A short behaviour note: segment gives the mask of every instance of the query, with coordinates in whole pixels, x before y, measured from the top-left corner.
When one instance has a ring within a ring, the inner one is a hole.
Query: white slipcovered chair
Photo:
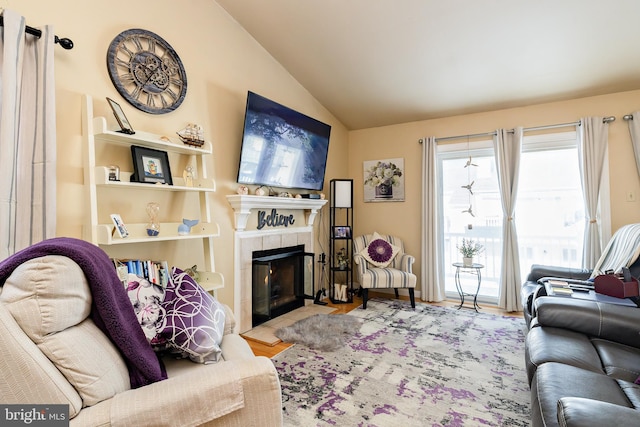
[[[417,281],[416,275],[412,273],[412,266],[415,261],[415,257],[404,252],[404,246],[402,240],[394,236],[375,233],[355,237],[353,241],[354,251],[353,259],[355,264],[356,278],[362,289],[363,309],[366,309],[369,289],[394,289],[396,298],[400,297],[397,289],[408,289],[411,305],[415,309],[415,299],[414,292]]]
[[[280,382],[274,365],[267,357],[254,355],[246,341],[235,332],[235,320],[230,309],[224,305],[224,330],[220,345],[221,355],[217,363],[194,363],[189,358],[177,359],[171,355],[164,356],[161,363],[149,344],[139,324],[129,299],[107,255],[89,243],[66,238],[56,238],[32,246],[0,262],[0,400],[3,404],[68,406],[69,426],[281,426],[283,422]],[[103,311],[109,299],[119,303]],[[107,286],[95,286],[96,279]],[[55,252],[70,252],[68,257]],[[106,268],[93,271],[92,266]],[[162,374],[162,363],[166,369],[166,375]],[[111,287],[106,281],[113,278]],[[117,324],[123,329],[111,327]]]

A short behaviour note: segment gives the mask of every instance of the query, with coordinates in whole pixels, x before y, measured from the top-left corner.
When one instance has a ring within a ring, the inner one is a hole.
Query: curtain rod
[[[628,114],[623,116],[623,119],[627,121],[629,120],[633,120],[633,116],[632,114]]]
[[[454,136],[436,138],[436,142],[459,139],[473,138],[487,136],[496,136],[496,131],[490,132],[474,134]],[[572,126],[578,126],[582,123],[579,121],[568,123],[550,125],[527,128],[523,128],[523,131],[533,131],[549,129]],[[603,118],[603,123],[609,123],[615,121],[615,116],[609,116]],[[423,139],[420,139],[418,143],[423,144]],[[513,130],[508,131],[513,133]]]
[[[61,47],[67,50],[73,49],[74,45],[73,41],[68,38],[59,38],[56,34],[54,37],[54,43],[59,43]],[[42,31],[38,29],[29,26],[25,26],[25,32],[39,38],[42,36]],[[0,26],[4,26],[4,17],[0,15]]]

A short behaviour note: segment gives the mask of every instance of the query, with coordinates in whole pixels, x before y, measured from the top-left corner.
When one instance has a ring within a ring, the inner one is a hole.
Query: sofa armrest
[[[535,299],[536,326],[548,326],[572,330],[589,336],[601,338],[635,347],[640,349],[640,309],[636,307],[618,305],[579,299],[543,296]]]
[[[236,360],[207,365],[194,364],[193,368],[177,376],[136,389],[129,390],[114,396],[111,408],[111,423],[114,427],[129,425],[143,426],[176,425],[186,426],[215,425],[282,425],[282,399],[279,379],[272,361],[265,357],[256,357],[250,360]],[[222,420],[226,416],[231,418],[228,423]],[[258,416],[261,422],[254,422]]]
[[[573,397],[566,397],[559,399],[557,407],[558,407],[557,418],[560,425],[568,427],[599,427],[608,425],[618,427],[628,427],[637,426],[640,418],[640,411],[635,409],[597,400]]]
[[[552,266],[537,264],[533,264],[527,278],[527,281],[535,282],[544,277],[555,277],[568,279],[585,280],[589,279],[591,274],[591,270],[580,268],[572,268],[556,266]]]

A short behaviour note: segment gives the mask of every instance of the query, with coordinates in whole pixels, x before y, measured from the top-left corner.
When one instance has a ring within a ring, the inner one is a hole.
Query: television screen
[[[249,91],[247,98],[243,136],[237,182],[241,184],[251,184],[296,189],[319,190],[323,188],[331,126]]]

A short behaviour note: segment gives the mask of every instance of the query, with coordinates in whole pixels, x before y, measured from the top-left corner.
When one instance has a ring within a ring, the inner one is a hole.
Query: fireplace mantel
[[[306,216],[306,225],[312,226],[317,213],[328,201],[324,199],[313,199],[293,198],[269,196],[243,195],[226,195],[228,201],[235,212],[235,227],[236,231],[242,231],[246,229],[247,222],[252,210],[259,209],[263,210],[272,209],[305,210]]]

